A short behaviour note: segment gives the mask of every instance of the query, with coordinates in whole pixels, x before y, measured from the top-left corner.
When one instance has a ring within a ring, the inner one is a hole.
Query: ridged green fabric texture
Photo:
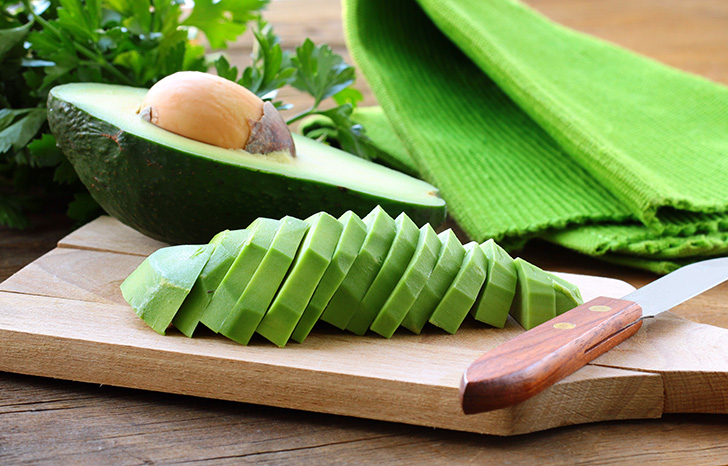
[[[554,23],[520,3],[508,0],[344,0],[344,22],[348,48],[382,107],[357,113],[374,144],[392,160],[439,187],[453,217],[469,236],[478,242],[491,238],[515,247],[534,237],[541,237],[573,249],[620,263],[664,273],[698,258],[726,253],[728,243],[728,89]]]

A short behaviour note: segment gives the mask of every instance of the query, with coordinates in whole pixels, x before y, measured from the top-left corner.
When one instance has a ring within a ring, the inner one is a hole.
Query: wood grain
[[[505,438],[247,404],[72,382],[0,372],[0,464],[138,464],[202,462],[214,464],[359,464],[371,462],[407,464],[462,464],[469,463],[562,465],[685,464],[715,465],[728,464],[728,425],[725,415],[666,415],[660,420],[630,420],[582,425]],[[728,2],[717,0],[525,0],[540,11],[569,26],[611,40],[663,61],[728,85]],[[0,228],[0,282],[49,250],[71,229],[62,213],[39,218],[36,227],[22,232]],[[544,268],[619,278],[639,287],[656,277],[648,273],[604,263],[539,241],[531,243],[520,255]],[[276,0],[269,7],[295,11],[292,24],[275,23],[277,32],[291,43],[301,43],[301,31],[331,43],[342,36],[340,25],[318,19],[324,15],[338,17],[339,0]],[[692,320],[728,328],[728,284],[716,288],[674,309],[674,313]],[[244,61],[247,50],[231,50],[233,58]],[[609,355],[621,350],[619,345]]]
[[[93,226],[86,224],[58,241],[58,247],[65,248],[85,249],[104,252],[120,252],[126,254],[131,254],[146,257],[157,249],[168,245],[164,243],[145,236],[140,236],[131,228],[108,216],[101,216],[93,222]]]
[[[401,332],[389,341],[376,336],[359,337],[328,328],[316,329],[303,344],[282,350],[259,339],[245,347],[213,334],[189,339],[172,330],[166,338],[149,330],[122,299],[118,286],[144,257],[133,254],[107,252],[104,244],[144,244],[145,237],[109,218],[100,218],[58,243],[65,245],[45,254],[0,285],[0,370],[104,384],[262,404],[460,430],[504,435],[534,431],[577,422],[659,416],[662,411],[662,392],[660,376],[616,369],[591,368],[561,382],[557,387],[517,407],[479,416],[464,416],[457,395],[462,372],[486,348],[501,344],[523,331],[511,320],[506,329],[493,329],[470,323],[453,336],[430,328],[420,336]],[[619,288],[614,280],[586,277],[585,294],[623,293],[632,287]],[[571,413],[584,412],[576,419]]]
[[[458,392],[462,374],[482,352],[512,340],[524,331],[510,319],[505,329],[492,329],[469,321],[455,336],[430,328],[418,336],[402,331],[389,340],[373,335],[360,337],[328,327],[315,329],[304,344],[279,349],[258,338],[246,347],[209,332],[190,339],[171,329],[166,337],[154,333],[140,320],[122,298],[118,286],[144,258],[136,253],[108,252],[103,244],[144,244],[145,237],[109,218],[101,218],[59,242],[66,246],[51,250],[0,285],[0,370],[86,382],[205,397],[474,432],[507,435],[530,432],[577,423],[661,416],[665,407],[662,371],[653,368],[648,371],[633,361],[627,371],[618,364],[584,368],[517,406],[469,416],[462,413]],[[694,367],[684,362],[681,376],[690,387],[689,412],[701,406],[712,412],[726,412],[726,405],[712,400],[728,398],[728,385],[713,386],[728,373],[728,369],[693,358]],[[594,295],[624,294],[632,288],[610,279],[570,275],[576,285],[585,277],[584,296],[589,300]],[[672,340],[672,345],[694,355],[706,351],[698,332],[691,341]],[[716,338],[728,338],[727,331],[706,326]],[[679,398],[671,398],[671,410],[680,411]],[[628,341],[625,346],[640,355],[641,348]],[[672,332],[680,332],[680,325],[670,320]],[[691,373],[697,371],[702,379],[690,382]],[[710,342],[713,358],[722,354]],[[658,317],[651,326],[662,327]]]
[[[460,412],[457,390],[460,375],[476,351],[451,347],[450,353],[442,353],[442,345],[427,341],[416,350],[402,338],[387,344],[377,337],[361,337],[355,342],[335,334],[312,336],[309,344],[296,348],[295,358],[262,342],[245,347],[212,336],[190,339],[180,335],[162,337],[150,331],[126,307],[59,299],[0,293],[0,370],[102,384],[206,397],[452,429],[504,435],[532,431],[536,426],[551,427],[572,424],[574,412],[582,412],[577,422],[588,422],[612,418],[657,417],[661,412],[661,383],[659,377],[614,369],[593,368],[560,384],[557,388],[514,409],[468,417]],[[33,309],[33,314],[52,316],[53,326],[40,330],[39,325],[18,309]],[[602,406],[602,402],[617,400],[621,403]],[[356,359],[361,363],[354,365],[347,362]]]
[[[640,347],[639,351],[624,345],[601,356],[594,364],[610,367],[632,368],[662,374],[665,386],[665,412],[728,412],[728,395],[721,387],[728,387],[728,355],[725,350],[728,345],[727,331],[712,326],[686,321],[670,313],[664,313],[660,318],[660,325],[656,326],[649,322],[645,327],[645,331],[637,333],[633,338]],[[699,340],[701,349],[691,349],[689,345],[681,345],[676,342],[693,342]],[[702,368],[697,372],[692,370],[697,367]]]
[[[6,464],[103,464],[126,465],[201,462],[208,464],[351,464],[392,463],[408,465],[503,464],[573,465],[578,464],[624,465],[635,458],[646,464],[723,464],[728,456],[728,427],[721,416],[694,415],[670,416],[660,420],[638,420],[575,426],[528,435],[506,438],[306,412],[240,403],[77,383],[7,373],[0,380],[0,443],[0,459]]]
[[[512,339],[479,357],[466,369],[461,383],[460,396],[464,412],[474,414],[503,408],[523,402],[579,369],[589,362],[636,333],[641,326],[642,310],[636,303],[613,298],[597,297]],[[699,393],[694,393],[698,397],[704,397]]]

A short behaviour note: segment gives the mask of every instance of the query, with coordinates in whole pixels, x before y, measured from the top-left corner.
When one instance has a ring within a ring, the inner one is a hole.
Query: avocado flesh
[[[281,221],[265,218],[258,218],[249,227],[250,235],[243,244],[237,256],[215,291],[202,316],[201,323],[218,333],[223,323],[245,289],[263,258],[269,249]]]
[[[378,273],[396,235],[395,222],[381,207],[377,207],[362,220],[367,226],[367,235],[361,248],[349,271],[329,302],[321,317],[322,320],[344,331],[354,313],[358,308],[362,299]]]
[[[210,243],[214,249],[208,261],[202,270],[186,299],[173,319],[172,324],[186,336],[191,337],[197,326],[214,293],[237,256],[244,242],[250,235],[249,230],[226,230],[214,236]]]
[[[293,135],[296,148],[296,158],[282,152],[265,155],[254,155],[241,150],[228,150],[189,139],[161,129],[144,120],[136,113],[147,89],[91,83],[74,83],[55,87],[49,92],[48,121],[58,144],[70,161],[96,201],[111,215],[148,236],[171,243],[206,243],[214,234],[226,229],[241,229],[258,217],[281,218],[286,215],[304,218],[323,210],[337,217],[350,209],[362,216],[379,204],[394,216],[405,211],[419,226],[428,222],[437,225],[444,221],[446,208],[436,188],[422,181],[298,135]]]
[[[158,333],[163,334],[170,325],[183,302],[190,292],[201,271],[207,262],[215,245],[206,245],[186,245],[166,247],[156,251],[146,258],[141,265],[128,276],[121,285],[122,295],[139,317]]]
[[[281,285],[292,263],[304,236],[309,228],[309,224],[301,220],[287,216],[280,220],[280,225],[268,250],[242,293],[220,328],[220,333],[229,338],[241,344],[247,344],[263,318]]]
[[[200,321],[214,329],[205,319],[216,306],[220,310],[218,331],[240,343],[247,344],[255,331],[277,345],[284,346],[290,337],[302,343],[320,317],[327,305],[362,257],[375,268],[360,266],[362,271],[375,275],[367,289],[361,274],[352,282],[363,291],[359,302],[349,291],[345,297],[347,313],[353,306],[360,306],[373,291],[387,297],[370,326],[371,330],[389,339],[429,290],[433,293],[426,298],[434,303],[434,310],[423,318],[453,334],[470,311],[477,313],[476,298],[485,299],[484,289],[497,278],[494,266],[499,256],[513,267],[517,281],[513,300],[503,299],[499,307],[510,301],[510,314],[524,327],[529,329],[584,302],[579,289],[557,274],[551,274],[519,258],[514,261],[491,240],[481,245],[473,242],[463,246],[450,229],[437,236],[429,224],[417,230],[417,243],[404,271],[392,264],[410,256],[403,244],[413,226],[404,216],[394,220],[378,207],[364,221],[351,211],[336,219],[323,212],[303,221],[290,217],[279,220],[258,218],[246,230],[222,231],[206,245],[172,246],[158,250],[147,258],[121,285],[122,294],[139,316],[156,331],[163,334],[171,323],[192,333],[197,323],[196,318],[209,300]],[[381,260],[373,260],[373,250],[379,250]],[[390,291],[384,291],[391,286],[390,279],[397,282]],[[414,330],[422,331],[423,322]],[[446,272],[437,272],[447,264]],[[197,298],[191,292],[197,288]]]
[[[366,237],[367,231],[366,225],[354,212],[348,211],[338,219],[342,226],[343,230],[331,261],[296,326],[291,338],[298,342],[302,343],[311,331],[323,312],[332,297],[346,276],[356,258],[361,247]]]
[[[441,242],[435,232],[428,224],[420,229],[417,246],[411,260],[391,294],[378,313],[371,325],[371,330],[389,339],[399,326],[421,291],[435,267],[441,246]]]
[[[498,328],[504,328],[516,290],[517,275],[514,262],[510,255],[491,239],[480,245],[488,261],[486,283],[472,310],[472,314],[476,320]]]
[[[484,253],[477,243],[472,242],[465,245],[466,254],[461,267],[458,273],[428,321],[450,333],[455,333],[461,325],[474,303],[486,279],[487,267],[487,260]]]
[[[289,273],[265,316],[255,331],[278,346],[283,348],[289,339],[330,262],[342,232],[343,226],[337,219],[325,213],[320,213],[305,220],[310,226]]]
[[[555,314],[560,315],[584,303],[579,288],[561,277],[551,273],[547,272],[548,277],[551,279],[555,294]]]
[[[419,229],[406,215],[402,214],[395,219],[396,233],[391,247],[385,258],[381,268],[346,327],[347,330],[359,335],[365,334],[374,319],[404,273],[415,251],[419,236]]]
[[[516,291],[510,311],[510,315],[525,329],[529,330],[555,317],[555,292],[552,282],[547,273],[536,266],[520,258],[516,258],[514,262],[518,277]]]
[[[407,313],[401,325],[416,334],[420,334],[435,309],[460,269],[465,253],[463,246],[452,230],[448,229],[442,232],[438,236],[442,245],[440,253],[432,273],[412,306]]]

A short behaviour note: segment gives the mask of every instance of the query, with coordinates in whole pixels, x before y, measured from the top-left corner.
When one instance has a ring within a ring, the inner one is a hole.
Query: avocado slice
[[[464,246],[466,254],[462,264],[455,278],[438,305],[430,317],[429,322],[441,328],[450,333],[455,333],[461,325],[474,303],[486,279],[487,267],[487,259],[483,251],[477,243],[471,242]]]
[[[220,333],[229,338],[241,344],[247,344],[263,318],[288,272],[304,236],[309,228],[309,224],[294,217],[287,216],[280,220],[280,225],[268,250],[242,293],[220,328]]]
[[[480,246],[486,256],[488,263],[486,277],[486,283],[472,310],[472,314],[476,320],[498,328],[504,328],[516,289],[517,275],[513,258],[493,240],[490,239]]]
[[[541,324],[555,317],[555,293],[552,282],[547,273],[538,267],[520,258],[516,258],[514,262],[518,277],[516,292],[510,310],[510,314],[524,329],[528,330]]]
[[[450,228],[437,235],[442,245],[438,259],[432,273],[412,306],[407,313],[401,325],[416,334],[420,334],[435,309],[460,269],[465,253],[465,249],[455,234]]]
[[[362,299],[381,268],[394,239],[396,233],[395,222],[382,207],[376,206],[363,220],[367,227],[367,235],[357,256],[349,271],[322,314],[321,319],[343,330],[348,324],[351,318],[358,308]]]
[[[552,283],[555,293],[555,314],[560,315],[584,303],[578,287],[559,276],[548,272],[546,272]]]
[[[342,224],[335,218],[326,213],[320,213],[305,220],[310,226],[289,273],[265,316],[257,328],[257,332],[280,347],[285,346],[303,313],[318,284],[330,263],[343,229]]]
[[[389,339],[399,326],[428,280],[436,264],[441,244],[439,238],[430,225],[425,225],[420,229],[418,241],[414,254],[405,271],[387,300],[384,304],[371,325],[371,330]]]
[[[187,297],[173,319],[172,324],[186,336],[191,337],[197,326],[214,293],[237,256],[244,242],[250,235],[250,231],[244,230],[226,230],[216,235],[210,242],[214,249],[208,261],[201,272]]]
[[[338,219],[342,226],[343,230],[330,263],[296,326],[291,338],[300,343],[304,341],[318,320],[332,297],[346,276],[355,260],[367,235],[367,226],[355,213],[348,211]]]
[[[157,250],[145,259],[121,284],[122,295],[139,317],[158,333],[164,335],[183,302],[190,292],[201,271],[209,259],[215,245],[207,244],[205,245],[184,245],[167,247]]]
[[[250,235],[244,243],[232,264],[214,293],[204,312],[200,321],[211,330],[219,332],[222,325],[250,281],[260,263],[270,247],[276,232],[280,224],[279,220],[264,218],[258,218],[248,228]]]
[[[365,334],[374,319],[404,273],[415,251],[419,236],[419,230],[412,220],[404,214],[400,214],[395,220],[396,232],[392,245],[384,260],[382,267],[364,296],[346,328],[348,330],[359,335]]]
[[[148,236],[170,243],[204,243],[224,229],[243,229],[259,215],[278,219],[288,214],[302,219],[323,210],[337,217],[349,209],[363,215],[379,205],[395,216],[404,211],[419,225],[429,222],[437,226],[445,219],[446,208],[435,187],[423,181],[295,134],[296,157],[286,152],[257,155],[240,150],[229,150],[192,140],[161,129],[143,119],[137,112],[148,89],[93,83],[71,83],[52,88],[48,98],[48,121],[58,144],[96,201],[111,215]]]

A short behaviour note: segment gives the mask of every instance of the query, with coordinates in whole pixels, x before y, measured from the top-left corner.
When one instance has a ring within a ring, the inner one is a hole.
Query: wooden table
[[[0,464],[36,463],[59,464],[128,464],[206,461],[212,463],[236,462],[285,463],[425,463],[600,464],[661,463],[674,464],[728,464],[728,418],[724,415],[669,415],[660,420],[626,421],[576,426],[509,438],[502,438],[250,405],[0,373]],[[531,5],[561,23],[613,41],[667,63],[728,85],[728,2],[721,0],[528,0]],[[283,0],[272,3],[268,16],[289,48],[308,36],[319,42],[327,42],[340,52],[345,53],[337,0]],[[35,217],[35,226],[23,232],[0,229],[0,282],[54,246],[55,242],[70,231],[71,226],[61,213]],[[521,255],[547,269],[612,276],[640,286],[656,278],[648,273],[605,264],[543,243],[532,243]],[[728,285],[723,285],[675,309],[676,313],[692,320],[728,328]],[[244,41],[230,50],[234,62],[244,63],[248,48]],[[370,93],[365,92],[367,103],[375,102]]]

